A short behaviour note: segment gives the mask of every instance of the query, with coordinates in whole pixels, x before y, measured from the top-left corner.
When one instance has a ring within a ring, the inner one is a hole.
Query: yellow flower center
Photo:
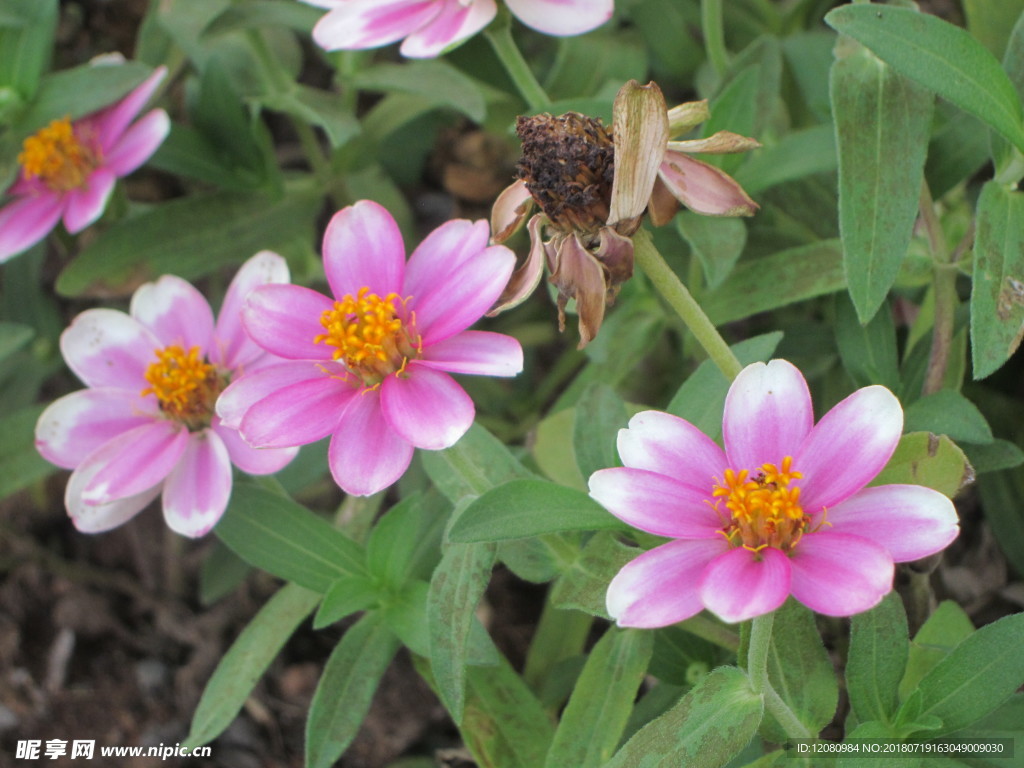
[[[796,546],[811,521],[799,504],[800,488],[791,482],[802,477],[800,472],[792,470],[792,457],[786,456],[780,467],[765,463],[752,478],[746,468],[738,472],[726,468],[723,481],[717,481],[713,493],[716,500],[713,505],[725,522],[722,532],[732,546],[742,546],[755,552],[769,546],[788,553]],[[725,510],[720,509],[723,501]]]
[[[84,186],[90,174],[100,162],[99,147],[76,132],[69,119],[66,117],[52,122],[24,140],[22,152],[18,155],[18,162],[22,167],[26,179],[39,178],[53,191],[64,192]]]
[[[227,380],[219,375],[215,367],[204,359],[198,346],[193,346],[187,352],[178,344],[154,351],[158,359],[147,367],[144,376],[150,386],[142,391],[143,396],[153,394],[157,397],[162,411],[169,417],[182,423],[192,431],[207,428],[210,424],[216,400]]]
[[[397,294],[390,293],[383,297],[371,292],[368,287],[361,287],[354,298],[350,293],[333,303],[333,308],[323,312],[320,321],[327,332],[314,337],[314,343],[324,343],[333,347],[332,358],[343,363],[354,374],[360,377],[367,386],[375,387],[389,374],[402,374],[409,359],[417,357],[422,349],[422,339],[415,331],[415,314],[405,312],[405,307],[411,296],[401,300]]]

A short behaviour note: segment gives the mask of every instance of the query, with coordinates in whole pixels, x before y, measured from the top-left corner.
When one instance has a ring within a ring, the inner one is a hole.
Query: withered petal
[[[659,170],[660,177],[667,187],[678,200],[697,213],[713,216],[751,216],[760,208],[733,178],[719,169],[695,159],[684,153],[671,151],[665,153],[665,158]]]
[[[682,141],[670,141],[667,146],[668,150],[688,153],[719,154],[742,153],[762,146],[757,140],[724,130],[705,138]]]
[[[607,290],[604,269],[600,262],[589,252],[574,235],[562,239],[557,248],[557,266],[548,280],[558,288],[559,328],[564,331],[565,317],[564,308],[569,298],[575,298],[580,338],[578,349],[584,348],[597,334],[603,321],[605,311]]]
[[[531,295],[539,283],[543,273],[545,248],[540,231],[540,227],[544,217],[539,214],[530,218],[527,226],[530,234],[530,249],[526,261],[512,275],[506,287],[498,299],[494,307],[486,315],[493,316],[519,305]]]
[[[670,129],[670,137],[682,135],[710,118],[710,112],[707,99],[698,101],[688,102],[676,106],[667,112]]]
[[[669,135],[669,125],[665,100],[659,87],[653,82],[641,87],[635,80],[630,80],[618,91],[613,108],[613,138],[615,149],[615,170],[607,223],[611,225],[622,224],[616,229],[622,234],[631,234],[637,230],[641,216],[649,201]]]
[[[502,244],[520,228],[532,209],[534,204],[532,196],[522,180],[516,180],[499,194],[492,208],[491,221],[492,243]]]

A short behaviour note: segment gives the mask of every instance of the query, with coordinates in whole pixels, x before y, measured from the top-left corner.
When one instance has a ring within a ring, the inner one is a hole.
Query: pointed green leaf
[[[381,588],[374,578],[363,575],[348,575],[340,578],[331,585],[323,596],[322,602],[313,621],[313,629],[320,629],[358,611],[375,607],[380,603]]]
[[[747,235],[746,226],[741,218],[703,216],[690,211],[683,211],[675,216],[676,226],[682,236],[689,244],[692,252],[699,259],[709,288],[713,289],[722,283],[732,270],[741,255],[746,244]]]
[[[397,588],[403,585],[407,580],[428,578],[440,556],[439,546],[450,508],[446,501],[435,492],[424,495],[417,493],[407,497],[393,507],[376,522],[367,542],[367,561],[370,572],[388,587]]]
[[[552,603],[561,608],[574,608],[596,616],[608,619],[605,598],[609,582],[624,565],[640,554],[638,548],[623,544],[613,533],[599,532],[590,538],[576,560],[553,585],[550,597]]]
[[[879,605],[869,611],[854,616],[851,620],[850,645],[845,673],[850,704],[854,714],[862,722],[873,720],[888,721],[895,712],[898,704],[897,687],[904,674],[909,650],[909,640],[906,615],[900,597],[894,592],[890,592]]]
[[[548,768],[599,768],[612,756],[628,719],[652,652],[653,634],[642,630],[621,630],[611,626],[591,651],[562,715],[544,765]]]
[[[1020,503],[1024,496],[1024,468],[1019,467],[1014,469],[982,475],[978,478],[978,488],[986,521],[991,528],[993,536],[1009,562],[1018,575],[1024,576],[1024,506]]]
[[[475,81],[451,65],[439,60],[418,60],[400,64],[382,63],[363,70],[354,77],[353,85],[362,90],[407,93],[414,94],[427,100],[434,106],[453,108],[480,124],[486,116],[486,105],[482,92]]]
[[[1024,0],[1004,0],[994,3],[989,0],[964,0],[963,4],[967,23],[967,27],[972,36],[984,45],[997,58],[1003,56],[1010,33],[1018,19],[1024,14]]]
[[[230,725],[248,698],[254,686],[274,658],[302,621],[308,616],[319,601],[320,595],[293,584],[288,584],[277,592],[261,609],[243,630],[222,658],[207,684],[194,714],[186,744],[190,747],[201,745],[213,740]]]
[[[869,485],[874,486],[890,484],[913,484],[926,486],[953,498],[963,486],[973,481],[974,473],[962,450],[949,438],[925,432],[913,432],[902,437],[887,465]]]
[[[762,697],[752,691],[746,674],[733,667],[721,667],[713,671],[667,712],[641,728],[603,768],[677,768],[682,765],[715,768],[726,765],[753,737],[762,718],[764,708]]]
[[[976,380],[986,377],[998,369],[1015,352],[1024,336],[1024,192],[1010,191],[993,181],[985,185],[978,202],[971,307],[971,338],[973,375]]]
[[[870,52],[850,41],[846,46],[856,48],[834,62],[829,79],[839,161],[839,213],[845,272],[850,294],[862,323],[872,318],[894,282],[910,242],[915,221],[934,100],[932,93],[898,74]]]
[[[597,470],[619,465],[616,444],[618,430],[626,426],[629,419],[624,402],[610,386],[595,381],[585,389],[575,407],[572,437],[575,458],[581,475],[585,479]]]
[[[993,438],[992,431],[984,417],[975,405],[960,393],[954,390],[944,389],[922,398],[916,401],[906,408],[904,415],[904,428],[907,432],[926,431],[941,435],[945,435],[954,440],[982,444],[992,443]]]
[[[289,499],[250,484],[236,483],[226,512],[214,529],[218,538],[249,563],[278,576],[324,594],[338,578],[355,575],[367,575],[364,550],[340,531],[302,506]]]
[[[347,630],[326,663],[311,704],[306,729],[306,768],[330,768],[355,737],[369,708],[379,682],[401,644],[378,613],[367,613],[355,624]]]
[[[34,445],[35,425],[44,408],[41,404],[22,409],[0,417],[0,500],[54,472],[58,469],[42,458],[36,450]]]
[[[869,323],[862,325],[848,296],[837,295],[835,329],[837,344],[844,368],[858,387],[880,384],[892,390],[897,388],[899,381],[899,370],[896,331],[891,311],[877,312]]]
[[[475,424],[453,447],[440,451],[423,452],[422,459],[423,467],[435,485],[453,504],[467,496],[479,496],[495,486],[517,477],[529,477],[533,474],[521,464],[501,441],[479,424]]]
[[[1011,82],[995,57],[966,31],[934,16],[908,9],[870,4],[855,4],[833,9],[824,20],[836,30],[861,42],[899,73],[914,80],[964,110],[976,116],[1024,151],[1024,131],[1021,102]]]
[[[941,602],[917,632],[911,644],[905,673],[900,683],[899,690],[900,699],[904,702],[899,711],[905,714],[915,706],[920,705],[920,701],[915,705],[910,701],[913,695],[919,695],[918,687],[920,680],[951,652],[953,648],[972,634],[975,628],[964,610],[957,603],[947,600]],[[914,718],[920,716],[922,710],[918,709],[909,713]]]
[[[46,69],[52,55],[59,14],[59,3],[55,0],[5,0],[4,19],[0,27],[0,92],[10,87],[27,103],[35,97],[41,76]]]
[[[753,195],[785,182],[803,178],[814,174],[831,172],[837,170],[836,139],[832,125],[819,125],[786,134],[774,144],[770,144],[752,153],[750,159],[737,171],[736,179],[748,194]]]

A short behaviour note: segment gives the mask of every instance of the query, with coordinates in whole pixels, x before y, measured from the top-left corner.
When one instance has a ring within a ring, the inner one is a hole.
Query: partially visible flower
[[[89,387],[59,398],[42,413],[36,427],[36,446],[44,459],[72,471],[64,499],[74,526],[87,534],[112,529],[133,517],[162,492],[164,518],[171,529],[190,538],[204,535],[222,517],[232,488],[232,464],[252,475],[276,473],[296,455],[295,449],[257,451],[242,441],[234,430],[225,428],[212,409],[219,394],[234,376],[272,362],[272,358],[248,339],[239,321],[243,296],[258,285],[288,281],[287,265],[278,255],[262,251],[244,264],[230,284],[217,322],[206,300],[190,283],[171,275],[143,285],[133,294],[129,315],[111,309],[91,309],[81,313],[61,336],[60,346],[68,366]]]
[[[590,494],[617,517],[640,530],[673,539],[633,559],[612,581],[607,592],[607,609],[620,626],[661,627],[686,619],[705,608],[728,622],[738,622],[776,610],[790,594],[815,612],[835,616],[851,615],[873,607],[891,590],[895,563],[916,560],[944,549],[959,533],[956,511],[947,496],[918,485],[866,486],[886,464],[900,439],[904,415],[896,397],[883,386],[862,387],[833,408],[815,426],[810,395],[802,374],[787,361],[775,360],[746,367],[729,388],[723,422],[724,450],[690,423],[663,412],[639,412],[619,434],[618,449],[624,467],[599,470],[589,478]]]
[[[26,139],[18,159],[20,169],[17,180],[5,193],[11,199],[0,211],[0,263],[20,253],[44,238],[62,218],[68,232],[77,233],[97,220],[104,210],[117,179],[134,171],[152,155],[168,134],[170,125],[166,111],[155,109],[133,122],[166,74],[166,68],[160,67],[141,84],[117,103],[73,122],[66,118],[55,120]]]
[[[361,201],[338,212],[329,224],[323,242],[324,267],[334,300],[308,288],[289,285],[263,286],[247,299],[242,320],[251,337],[263,348],[288,360],[239,379],[224,391],[217,404],[218,413],[252,445],[259,447],[296,446],[331,436],[328,464],[338,485],[352,495],[369,495],[387,487],[404,474],[416,447],[435,451],[454,445],[471,426],[475,412],[472,400],[448,372],[510,377],[522,370],[523,352],[517,340],[499,333],[465,330],[488,310],[504,287],[514,266],[514,255],[505,246],[488,246],[488,223],[451,220],[429,234],[406,261],[402,237],[391,215],[375,202]]]
[[[496,0],[302,0],[330,11],[314,26],[313,37],[318,46],[330,51],[373,48],[404,40],[399,51],[409,58],[433,58],[477,33],[493,20],[497,12]],[[509,9],[526,24],[544,33],[559,36],[577,35],[591,30],[611,19],[615,0],[506,0]]]

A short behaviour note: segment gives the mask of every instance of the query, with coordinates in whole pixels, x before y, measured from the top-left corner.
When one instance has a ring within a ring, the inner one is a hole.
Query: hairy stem
[[[701,0],[701,14],[702,30],[706,51],[710,62],[715,73],[719,78],[723,77],[728,68],[728,55],[725,47],[723,17],[722,0]]]
[[[513,82],[532,112],[540,112],[550,108],[550,99],[534,75],[512,37],[510,20],[500,15],[497,20],[484,30],[484,34]]]
[[[816,735],[809,730],[774,689],[769,680],[767,664],[775,612],[756,617],[752,620],[747,658],[747,669],[753,690],[763,695],[766,709],[776,720],[790,738],[795,739],[812,738]]]

